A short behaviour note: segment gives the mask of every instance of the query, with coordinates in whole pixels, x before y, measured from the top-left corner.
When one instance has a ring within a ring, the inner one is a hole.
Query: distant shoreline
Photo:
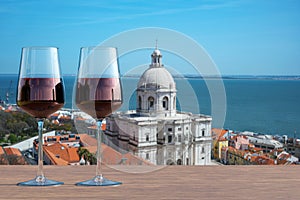
[[[199,79],[210,79],[236,80],[300,80],[300,75],[289,75],[291,76],[285,75],[236,75],[212,76],[204,76],[189,74],[185,74],[187,75],[173,75],[174,78],[180,78]],[[125,75],[122,77],[131,78],[138,78],[141,76],[137,74],[132,74],[134,75]]]
[[[217,75],[203,76],[192,74],[185,74],[181,75],[173,75],[174,78],[181,78],[200,79],[214,79],[233,80],[300,80],[300,75],[225,75],[219,76]],[[130,74],[126,75],[121,75],[121,77],[128,78],[140,78],[141,74]],[[0,74],[0,76],[7,76],[5,77],[14,76],[18,76],[18,74]],[[62,76],[67,77],[76,77],[76,75],[74,74],[65,74]]]

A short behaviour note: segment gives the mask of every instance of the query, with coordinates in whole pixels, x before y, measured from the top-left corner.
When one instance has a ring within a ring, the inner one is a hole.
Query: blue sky
[[[137,0],[123,1],[75,0],[71,1],[51,0],[18,0],[0,0],[0,73],[18,73],[21,48],[25,46],[57,46],[60,50],[61,67],[64,74],[75,74],[77,70],[79,51],[80,47],[96,45],[114,35],[127,30],[146,27],[158,27],[170,29],[180,32],[190,37],[202,45],[214,61],[222,74],[248,75],[300,75],[300,1],[294,0],[277,1],[245,0],[238,1],[234,0],[224,1],[220,0],[186,1],[141,1]],[[137,62],[143,64],[149,62],[149,56],[139,57]],[[164,63],[170,61],[173,57],[164,57]],[[130,65],[124,68],[129,69]],[[192,72],[187,69],[187,73]]]

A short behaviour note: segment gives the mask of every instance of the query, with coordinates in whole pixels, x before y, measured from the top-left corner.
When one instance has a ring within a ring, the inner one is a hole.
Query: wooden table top
[[[0,199],[140,199],[144,200],[151,199],[236,199],[240,200],[243,199],[300,199],[300,166],[172,166],[164,167],[159,169],[152,166],[126,166],[104,167],[103,172],[105,177],[114,180],[123,182],[122,185],[115,187],[94,187],[74,186],[76,182],[86,180],[93,177],[95,172],[95,166],[45,166],[44,169],[47,178],[64,182],[64,185],[53,187],[26,187],[16,186],[16,183],[31,179],[35,176],[37,167],[35,166],[6,166],[2,165],[0,168]]]

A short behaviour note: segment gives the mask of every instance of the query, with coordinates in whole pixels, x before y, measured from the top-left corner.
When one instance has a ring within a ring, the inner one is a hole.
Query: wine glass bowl
[[[59,65],[58,50],[56,47],[22,47],[22,52],[19,75],[17,97],[16,101],[18,106],[23,110],[37,119],[38,125],[38,169],[36,178],[23,182],[17,184],[21,186],[46,186],[61,185],[64,183],[48,179],[44,176],[43,167],[43,137],[42,139],[43,123],[44,119],[64,106],[65,99],[64,94],[64,86]]]
[[[19,90],[17,100],[17,105],[23,110],[29,114],[37,118],[46,118],[53,113],[63,107],[64,103],[64,90],[63,83],[61,78],[21,78],[19,81],[19,87],[18,85]]]
[[[75,185],[90,186],[100,186],[119,185],[122,183],[109,180],[103,177],[101,166],[102,166],[101,149],[102,132],[101,128],[103,119],[122,106],[122,91],[120,79],[117,52],[116,48],[108,47],[83,47],[80,51],[80,58],[76,84],[75,85],[75,104],[79,109],[97,120],[97,131],[96,135],[97,141],[97,159],[96,176],[89,180],[77,183]]]
[[[120,79],[116,78],[79,78],[77,82],[76,104],[79,109],[96,119],[102,119],[109,115],[114,111],[118,109],[122,104]]]

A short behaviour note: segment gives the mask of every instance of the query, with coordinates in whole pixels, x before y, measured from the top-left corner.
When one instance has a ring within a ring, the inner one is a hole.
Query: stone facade
[[[144,72],[139,81],[137,87],[137,95],[136,110],[124,112],[118,112],[113,114],[106,119],[106,135],[120,148],[129,149],[135,154],[149,161],[154,164],[161,165],[169,165],[173,164],[182,165],[204,165],[210,163],[211,155],[211,124],[212,118],[209,116],[176,111],[176,95],[177,91],[175,82],[171,74],[165,69],[161,63],[162,55],[157,48],[152,54],[152,62],[148,69]],[[123,145],[127,143],[127,147]]]

